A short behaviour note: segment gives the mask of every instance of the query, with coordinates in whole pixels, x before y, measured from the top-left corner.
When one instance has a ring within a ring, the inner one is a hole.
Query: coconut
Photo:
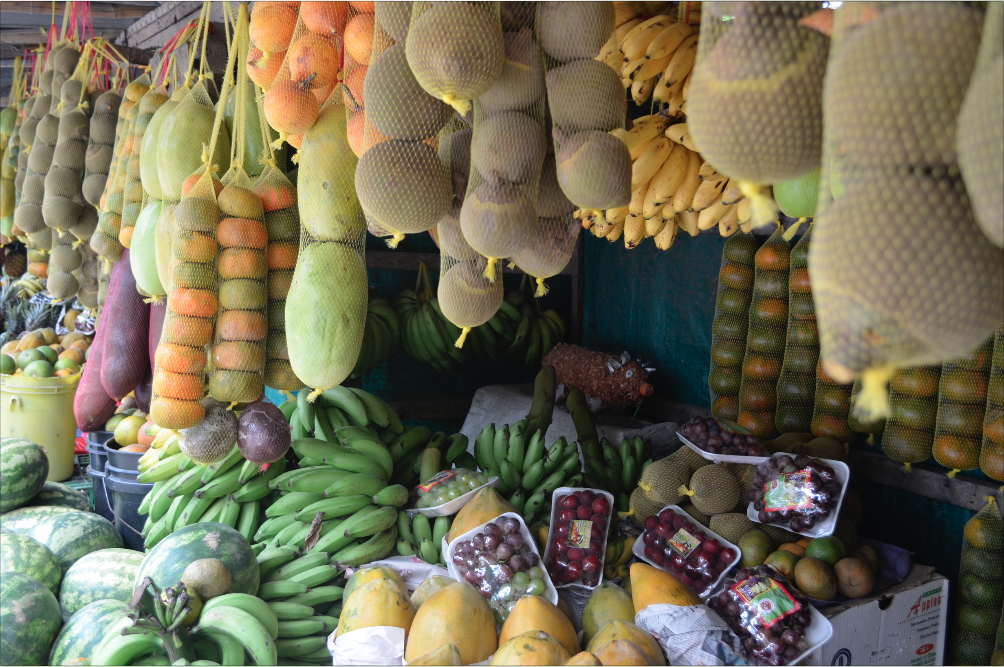
[[[593,3],[581,2],[539,2],[536,23],[540,44],[544,51],[553,58],[561,62],[583,59],[594,59],[615,29],[615,11],[612,3],[597,2]]]
[[[539,287],[538,296],[547,293],[542,281],[546,278],[551,277],[561,272],[571,259],[579,232],[582,228],[579,221],[569,216],[559,218],[539,218],[534,235],[522,249],[510,256],[511,261],[525,273],[537,279]]]
[[[571,202],[582,208],[602,210],[627,206],[631,198],[631,157],[626,145],[618,138],[606,132],[596,131],[582,132],[566,138],[558,127],[553,131],[559,145],[556,161],[557,180],[562,190]]]
[[[56,71],[68,76],[73,73],[81,54],[77,48],[68,44],[56,51],[53,55],[53,66]]]
[[[437,296],[444,314],[449,321],[459,327],[475,327],[487,322],[497,311],[504,295],[502,280],[491,282],[479,272],[474,263],[458,263],[445,272],[439,282]]]
[[[266,470],[268,465],[283,459],[291,444],[291,427],[281,411],[273,403],[258,401],[246,406],[238,421],[237,445],[241,453],[248,461],[261,464]]]
[[[366,117],[383,134],[394,139],[423,140],[437,133],[452,116],[453,109],[425,91],[411,72],[403,43],[388,49],[377,57],[366,72],[363,96],[366,102]]]
[[[478,124],[471,143],[471,160],[478,172],[487,180],[502,180],[512,183],[525,183],[535,181],[539,175],[545,151],[543,132],[539,124],[525,114],[517,112],[503,112],[488,116]]]
[[[519,110],[528,107],[541,98],[545,91],[543,65],[532,31],[528,27],[518,31],[506,33],[504,37],[505,47],[505,60],[502,72],[495,84],[478,99],[483,110],[488,113]]]
[[[623,126],[626,112],[626,99],[623,86],[617,73],[603,62],[589,59],[576,61],[549,71],[546,76],[546,86],[551,116],[555,126],[567,134],[590,130],[609,131]],[[583,91],[589,91],[589,95],[583,95]]]
[[[473,249],[492,260],[509,257],[525,246],[534,234],[536,215],[534,205],[519,186],[508,183],[487,182],[474,189],[464,202],[460,216],[460,223],[463,235]],[[495,277],[493,272],[489,277]]]
[[[447,214],[451,205],[452,193],[449,174],[439,159],[436,151],[426,144],[391,140],[374,145],[359,159],[355,174],[355,185],[360,203],[368,215],[380,221],[392,221],[394,231],[405,233],[417,233],[428,230]]]
[[[75,270],[81,266],[82,262],[80,254],[76,249],[68,245],[57,245],[52,251],[50,258],[50,264],[57,270],[69,273]]]
[[[72,274],[64,271],[55,271],[47,277],[47,287],[50,293],[58,299],[62,300],[71,298],[76,294],[79,288],[79,282]]]
[[[374,4],[375,20],[396,42],[403,45],[407,37],[411,20],[413,2],[382,1]]]

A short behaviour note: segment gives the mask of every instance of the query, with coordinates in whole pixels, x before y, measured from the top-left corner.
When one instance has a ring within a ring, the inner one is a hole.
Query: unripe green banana
[[[552,444],[544,458],[544,474],[551,474],[557,469],[565,455],[565,450],[567,446],[566,439],[562,436],[559,440]]]
[[[296,620],[313,616],[314,611],[310,606],[286,601],[272,601],[267,603],[280,622],[286,620]]]
[[[441,549],[442,540],[449,532],[451,528],[452,522],[451,518],[447,516],[438,516],[433,524],[432,542],[437,549]]]
[[[532,436],[526,449],[521,468],[521,473],[525,475],[537,462],[542,462],[545,451],[545,446],[543,434],[538,430]]]
[[[324,623],[314,618],[305,619],[290,621],[282,621],[278,623],[278,638],[291,638],[308,636],[313,635],[321,631],[324,627]]]
[[[329,498],[324,498],[308,505],[296,513],[297,520],[309,524],[319,512],[322,516],[322,521],[333,519],[350,515],[371,504],[371,497],[367,495],[361,495],[344,496]]]
[[[320,586],[338,577],[341,571],[335,566],[324,564],[292,576],[289,580],[306,585],[309,589]]]
[[[254,543],[254,536],[262,515],[261,506],[258,501],[250,501],[252,502],[241,503],[236,528],[245,538],[250,543]]]
[[[412,523],[410,518],[406,512],[400,511],[397,519],[397,523],[399,534],[402,538],[413,544],[417,542],[412,530]]]
[[[504,458],[501,463],[501,476],[507,486],[513,488],[519,486],[520,482],[520,477],[519,470],[514,462]]]
[[[402,485],[396,484],[387,486],[374,495],[372,499],[373,504],[384,506],[400,507],[407,503],[410,495],[408,489]]]
[[[283,490],[311,493],[322,493],[326,489],[340,480],[354,474],[350,472],[336,469],[329,466],[320,466],[322,467],[308,469],[306,473],[286,480],[279,488]]]
[[[431,525],[428,517],[423,514],[416,514],[412,519],[412,528],[416,543],[420,543],[424,539],[432,540],[432,534]]]
[[[306,593],[295,595],[285,600],[285,602],[305,605],[309,607],[314,607],[323,604],[337,601],[342,598],[343,588],[336,586],[319,586]]]
[[[280,599],[308,592],[309,588],[307,585],[297,582],[286,580],[268,582],[260,585],[257,596],[264,600]]]
[[[310,550],[324,551],[329,553],[333,553],[348,545],[354,538],[345,534],[347,530],[353,528],[362,523],[371,515],[385,508],[379,508],[369,503],[368,505],[360,509],[344,521],[343,525],[339,529],[321,537]],[[394,509],[395,515],[394,519],[396,520],[396,511]]]
[[[522,470],[525,451],[525,439],[522,430],[510,431],[510,434],[506,457],[515,469],[517,477],[516,484],[518,484],[518,477]]]
[[[277,658],[275,646],[266,629],[255,617],[240,609],[223,606],[212,609],[200,615],[198,627],[214,628],[230,636],[244,646],[245,650],[255,664],[274,664]]]
[[[273,581],[286,580],[296,575],[314,568],[328,563],[328,554],[321,552],[311,552],[289,562],[262,578],[262,583],[267,583]]]
[[[461,433],[450,435],[445,445],[446,451],[445,458],[448,463],[454,463],[461,454],[467,451],[469,444],[468,438]]]
[[[501,470],[501,463],[506,457],[506,453],[508,448],[509,432],[509,426],[505,425],[496,431],[492,451],[493,455],[493,459],[497,468]]]
[[[441,471],[441,461],[442,455],[439,449],[429,445],[422,453],[420,460],[420,466],[419,479],[422,484],[426,483],[436,474]]]
[[[296,558],[297,551],[283,547],[267,547],[256,557],[259,567],[259,571],[260,577],[264,578],[277,569],[288,563]]]
[[[296,514],[291,513],[271,518],[265,520],[258,529],[255,535],[255,540],[263,541],[275,536],[283,529],[299,521],[296,518]]]
[[[387,480],[382,474],[364,473],[354,473],[336,480],[329,486],[322,491],[325,498],[361,495],[374,496],[387,486]]]
[[[266,516],[270,518],[272,517],[299,511],[312,504],[324,499],[323,494],[317,493],[290,492],[282,497],[266,509]]]
[[[218,607],[233,607],[242,610],[256,618],[268,632],[269,636],[275,639],[278,631],[278,620],[276,614],[266,602],[255,596],[246,594],[234,593],[229,593],[212,598],[203,603],[201,614]]]
[[[388,529],[374,534],[366,541],[343,549],[332,555],[332,560],[342,567],[356,566],[383,558],[394,548],[397,538],[397,531],[396,526],[392,525]]]
[[[521,482],[523,488],[529,491],[535,488],[543,478],[545,469],[543,460],[537,460],[523,476]]]
[[[275,650],[278,657],[285,658],[294,658],[312,653],[326,647],[326,637],[310,636],[296,638],[280,639],[275,642]]]

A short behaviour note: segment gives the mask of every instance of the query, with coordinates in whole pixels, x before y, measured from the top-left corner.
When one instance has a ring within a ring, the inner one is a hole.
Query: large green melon
[[[58,595],[62,576],[62,571],[56,558],[47,547],[24,535],[5,532],[0,533],[0,572],[18,572],[33,577],[48,587],[54,595]]]
[[[45,481],[42,489],[25,507],[53,506],[66,507],[82,511],[92,511],[92,507],[87,495],[80,491],[62,483]]]
[[[92,552],[77,560],[69,569],[63,578],[58,597],[64,623],[81,609],[95,601],[110,599],[125,603],[130,600],[134,589],[134,580],[144,558],[144,553],[127,549],[111,548]]]
[[[42,489],[48,475],[49,465],[45,450],[40,446],[28,440],[19,438],[2,438],[0,442],[0,512],[7,512],[27,504]]]
[[[70,512],[50,517],[42,521],[29,531],[28,536],[49,548],[57,558],[64,575],[75,562],[89,553],[108,548],[121,548],[124,542],[113,524],[97,514],[86,512]]]
[[[49,657],[48,665],[75,665],[90,664],[90,660],[96,647],[105,637],[109,627],[115,622],[126,618],[130,611],[126,603],[118,600],[106,599],[93,602],[75,613],[63,626],[53,644]]]
[[[30,576],[16,572],[0,573],[0,665],[45,665],[51,645],[56,636],[61,624],[58,602],[50,590],[42,583]]]
[[[65,506],[25,506],[0,515],[0,529],[6,532],[21,534],[26,534],[41,521],[50,517],[72,512],[79,512],[80,510]]]
[[[257,560],[247,540],[236,530],[222,523],[208,522],[189,525],[169,535],[148,552],[134,580],[134,586],[138,586],[144,577],[150,577],[161,589],[179,583],[186,567],[195,560],[207,558],[219,558],[230,570],[232,578],[230,593],[256,594],[260,580]]]

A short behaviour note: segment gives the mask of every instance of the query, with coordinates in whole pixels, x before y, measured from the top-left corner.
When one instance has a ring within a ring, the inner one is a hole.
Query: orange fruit
[[[256,185],[255,190],[258,195],[262,200],[264,211],[269,212],[283,209],[291,207],[295,205],[297,201],[297,196],[296,189],[287,181],[274,180],[276,181],[261,182]]]
[[[259,312],[255,311],[234,310],[222,313],[217,320],[217,332],[223,341],[263,341],[267,333],[267,322],[265,316]]]
[[[137,444],[133,444],[125,447],[120,448],[120,452],[145,452],[149,450],[148,446]]]
[[[290,80],[275,84],[266,91],[264,102],[264,112],[267,120],[273,128],[287,135],[301,134],[312,127],[319,113],[320,105],[316,96],[310,91],[310,80],[296,81]]]
[[[119,237],[119,242],[123,247],[127,248],[131,248],[131,241],[134,229],[134,226],[124,226],[124,225],[120,228]]]
[[[224,247],[235,247],[264,249],[267,244],[267,232],[263,223],[256,220],[241,218],[226,218],[219,223],[216,234],[218,243]]]
[[[179,315],[203,318],[210,318],[215,316],[219,309],[219,301],[215,292],[208,290],[189,288],[176,288],[168,297],[168,307],[172,313]]]
[[[243,278],[262,279],[266,277],[268,269],[265,252],[260,250],[244,248],[227,248],[220,253],[218,263],[218,270],[220,278],[224,280]]]
[[[151,407],[150,416],[157,425],[163,428],[172,429],[190,428],[201,422],[205,416],[205,411],[201,402],[197,401],[181,400],[158,396],[151,401]]]
[[[787,244],[782,242],[766,244],[757,251],[755,258],[756,267],[762,270],[769,270],[780,271],[787,270],[789,265],[790,250],[788,249]]]
[[[297,20],[297,10],[283,3],[258,1],[255,5],[251,13],[249,30],[251,39],[254,45],[272,57],[288,48]]]
[[[369,64],[373,45],[375,22],[375,16],[371,13],[363,13],[355,16],[345,25],[344,44],[345,54],[357,63],[365,65]]]
[[[158,369],[153,378],[153,391],[156,395],[185,400],[200,400],[203,395],[203,374],[189,374],[175,373],[161,369]]]
[[[364,87],[364,82],[368,68],[367,66],[363,65],[357,67],[351,72],[346,75],[343,83],[348,90],[343,89],[343,100],[346,107],[350,109],[357,109],[365,106],[363,93]]]
[[[289,291],[294,271],[292,270],[278,270],[269,272],[267,280],[268,298],[271,300],[285,300]]]
[[[213,321],[208,319],[170,314],[165,320],[162,331],[161,344],[172,343],[184,346],[201,347],[209,343],[213,337]],[[158,425],[165,426],[158,421]]]
[[[69,369],[62,369],[55,371],[55,377],[67,377],[73,374]]]
[[[71,347],[58,354],[58,359],[63,359],[67,358],[72,359],[79,365],[83,364],[85,360],[85,354],[86,350],[76,347]]]
[[[336,2],[301,2],[300,7],[300,17],[303,21],[306,28],[312,32],[323,35],[343,34],[348,14],[348,3],[343,1]]]
[[[209,263],[216,259],[219,250],[217,242],[212,237],[196,232],[178,229],[175,235],[175,239],[172,246],[175,259],[180,261],[200,263]]]
[[[158,368],[175,373],[199,373],[204,369],[206,362],[206,356],[202,348],[166,343],[162,343],[157,347],[155,360]]]
[[[291,269],[295,268],[298,251],[298,244],[293,242],[270,243],[266,251],[267,255],[267,264],[269,270],[274,270]]]
[[[224,341],[215,345],[213,349],[213,364],[218,368],[237,371],[248,371],[253,372],[260,371],[264,368],[265,358],[265,351],[263,346],[252,342],[238,341]]]
[[[272,53],[269,58],[265,58],[262,50],[253,46],[249,50],[246,64],[246,68],[249,76],[255,84],[264,89],[268,89],[272,84],[280,69],[285,56],[285,52]]]
[[[295,81],[309,81],[310,89],[322,91],[328,91],[338,75],[340,56],[338,47],[333,38],[326,37],[312,32],[307,32],[290,45],[286,59],[289,69],[290,78]]]

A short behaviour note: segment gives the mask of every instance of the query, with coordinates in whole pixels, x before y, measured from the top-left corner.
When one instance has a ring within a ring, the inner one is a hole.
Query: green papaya
[[[158,173],[157,151],[161,128],[169,115],[178,103],[168,100],[154,114],[146,128],[141,145],[140,160],[140,176],[144,191],[151,197],[155,199],[163,199],[163,192]]]
[[[261,160],[265,153],[265,148],[260,127],[258,107],[255,97],[255,85],[248,85],[244,101],[245,113],[245,142],[243,167],[248,176],[253,179],[260,175],[264,169],[264,164]],[[228,98],[224,113],[224,121],[230,136],[234,136],[234,122],[236,113],[238,93],[235,86]],[[287,142],[283,142],[281,148],[274,151],[276,164],[282,169],[286,162]],[[266,125],[270,142],[278,138],[278,134],[271,127]]]
[[[162,296],[167,294],[159,276],[156,258],[156,240],[157,222],[161,212],[162,202],[156,199],[151,199],[143,208],[137,219],[130,246],[130,261],[132,272],[139,288],[151,296]]]
[[[184,100],[171,111],[161,124],[157,145],[157,169],[164,199],[174,201],[181,200],[183,182],[202,165],[203,145],[207,146],[211,143],[215,112],[202,83],[195,85]],[[211,163],[218,166],[217,174],[224,174],[228,170],[231,145],[229,132],[221,123]]]
[[[359,243],[365,232],[365,219],[356,193],[354,176],[358,160],[348,144],[345,108],[340,105],[330,105],[320,115],[312,128],[306,132],[300,151],[299,165],[305,166],[302,180],[297,184],[301,223],[312,236],[319,240]]]

